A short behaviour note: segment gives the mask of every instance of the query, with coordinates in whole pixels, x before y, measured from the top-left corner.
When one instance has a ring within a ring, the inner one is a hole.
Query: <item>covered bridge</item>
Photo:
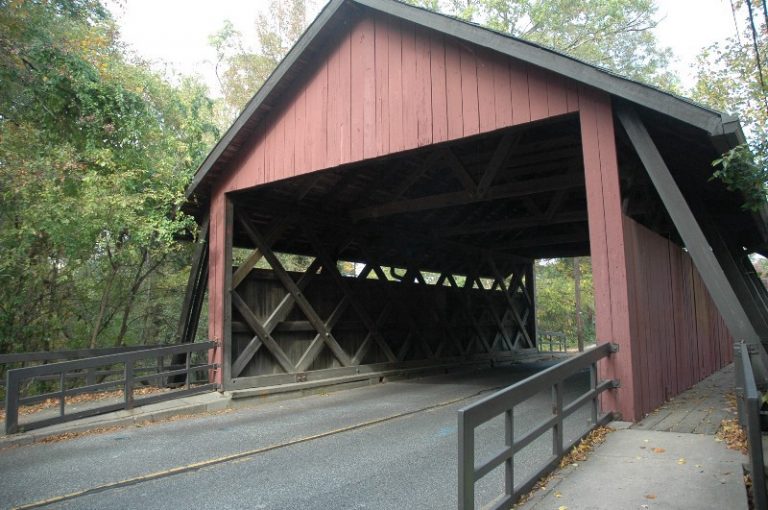
[[[603,404],[632,421],[731,361],[733,339],[743,339],[758,348],[767,336],[766,293],[746,258],[750,252],[766,252],[766,228],[761,216],[740,209],[741,197],[709,179],[715,157],[744,140],[738,120],[537,45],[392,0],[331,0],[207,158],[188,189],[189,200],[210,241],[197,260],[186,302],[184,321],[194,323],[208,285],[209,336],[218,343],[212,356],[221,366],[212,376],[224,389],[267,387],[324,380],[342,381],[401,370],[503,361],[536,344],[533,263],[536,258],[592,256],[597,340],[621,346],[602,369],[622,382]],[[276,252],[304,256],[305,265],[286,268]],[[253,268],[263,258],[271,269]],[[339,260],[355,270],[339,270]]]

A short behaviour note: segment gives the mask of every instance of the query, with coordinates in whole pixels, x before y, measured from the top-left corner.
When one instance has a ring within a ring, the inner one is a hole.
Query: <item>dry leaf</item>
[[[664,448],[654,447],[656,448],[652,448],[651,451],[658,454],[663,453],[666,451]]]
[[[558,491],[559,492],[555,492],[554,497],[557,498],[562,498],[562,494]]]
[[[568,507],[566,506],[562,506],[558,507],[558,510],[568,510]]]
[[[644,497],[647,499],[651,500],[655,500],[656,499],[656,495],[652,494],[646,494]]]
[[[679,458],[677,462],[677,464],[681,465],[686,464],[686,459],[684,458]]]
[[[748,454],[747,440],[745,432],[740,426],[737,420],[733,419],[734,420],[723,420],[716,435],[715,441],[720,442],[725,442],[728,448],[742,452],[744,454]]]

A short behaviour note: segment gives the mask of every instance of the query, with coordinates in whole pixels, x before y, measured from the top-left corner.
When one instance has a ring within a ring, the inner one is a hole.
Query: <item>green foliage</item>
[[[177,257],[186,249],[175,240],[194,227],[194,221],[179,210],[185,185],[218,133],[211,121],[212,104],[204,87],[186,77],[174,86],[143,62],[129,60],[119,42],[115,24],[102,4],[96,0],[0,1],[0,164],[0,351],[66,348],[158,340],[157,336],[148,336],[136,325],[149,325],[157,317],[156,289],[185,271],[188,260]],[[177,308],[175,294],[166,307]]]
[[[227,20],[219,31],[209,37],[209,43],[216,50],[217,56],[216,73],[222,89],[224,114],[223,123],[228,125],[266,80],[280,61],[287,53],[306,27],[308,21],[306,17],[307,8],[314,0],[270,0],[269,7],[256,19],[257,35],[257,47],[251,47],[243,41],[243,35]]]
[[[710,180],[719,179],[724,182],[727,188],[732,191],[740,192],[744,198],[742,208],[752,211],[758,211],[765,203],[768,187],[768,166],[765,159],[767,153],[763,142],[758,144],[758,149],[754,155],[748,144],[739,145],[713,162],[715,169]]]
[[[657,24],[655,0],[584,0],[577,2],[570,0],[405,0],[409,3],[477,22],[495,30],[541,44],[619,73],[626,77],[661,86],[669,90],[677,90],[679,86],[677,78],[666,69],[672,52],[669,48],[661,48],[652,31]]]
[[[537,326],[540,331],[561,332],[565,333],[569,346],[575,346],[578,335],[576,318],[575,291],[573,259],[545,259],[537,261],[535,268],[536,284]],[[579,257],[579,262],[581,273],[581,314],[585,344],[594,343],[595,339],[594,318],[595,316],[591,261],[588,257]]]
[[[768,178],[768,94],[761,79],[753,46],[754,42],[749,24],[745,21],[742,25],[743,33],[734,36],[721,43],[714,44],[704,49],[697,58],[697,80],[691,94],[694,99],[715,109],[738,114],[749,141],[749,145],[740,145],[713,162],[716,169],[714,177],[723,181],[729,190],[741,192],[744,198],[743,209],[756,210],[765,204]],[[757,43],[763,65],[768,54],[768,33],[766,29],[766,20],[758,20]],[[743,2],[737,2],[736,18],[748,20],[748,12]]]

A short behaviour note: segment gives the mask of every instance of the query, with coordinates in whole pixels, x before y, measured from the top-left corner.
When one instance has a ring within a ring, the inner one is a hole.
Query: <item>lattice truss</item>
[[[489,359],[497,355],[535,346],[531,265],[522,263],[507,267],[503,273],[490,256],[476,261],[472,274],[457,275],[450,272],[430,273],[420,270],[418,259],[400,270],[380,264],[368,240],[348,236],[342,239],[319,235],[309,222],[286,218],[273,220],[271,224],[260,227],[245,216],[235,214],[235,219],[256,249],[231,274],[232,339],[230,376],[232,380],[281,374],[295,374],[297,381],[306,380],[306,373],[318,370],[369,365],[396,366],[448,360]],[[295,228],[310,241],[315,256],[304,273],[288,272],[272,249],[277,240]],[[341,274],[339,261],[345,249],[353,244],[357,253],[364,253],[367,261],[355,264],[354,274]],[[253,269],[262,260],[269,266],[269,270]]]

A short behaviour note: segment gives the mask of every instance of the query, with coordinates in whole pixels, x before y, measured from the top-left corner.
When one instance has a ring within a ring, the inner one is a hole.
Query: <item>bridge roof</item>
[[[745,140],[737,118],[708,108],[684,98],[643,83],[638,82],[541,45],[488,29],[475,24],[392,0],[331,0],[245,107],[240,115],[209,154],[196,173],[186,192],[188,199],[196,198],[205,200],[212,184],[230,164],[241,148],[252,136],[257,126],[272,109],[295,79],[319,56],[325,47],[336,39],[350,20],[371,12],[384,14],[502,54],[608,93],[613,96],[683,122],[708,134],[719,152],[724,152]]]

